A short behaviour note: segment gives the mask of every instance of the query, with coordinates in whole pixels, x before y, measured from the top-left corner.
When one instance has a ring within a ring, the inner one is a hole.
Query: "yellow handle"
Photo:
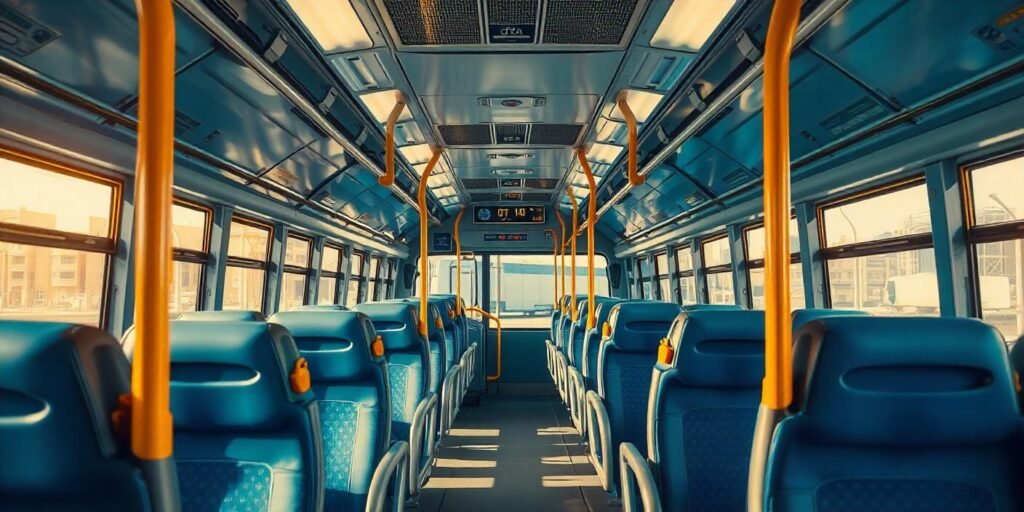
[[[586,158],[585,150],[581,147],[576,150],[577,157],[588,183],[589,192],[587,230],[588,298],[588,311],[587,330],[594,329],[596,320],[595,315],[595,273],[594,269],[595,249],[595,226],[598,219],[596,207],[596,183],[590,166]]]
[[[553,269],[554,293],[553,310],[557,312],[559,305],[559,296],[560,298],[558,283],[558,244],[557,235],[554,229],[548,228],[543,231],[546,233],[550,233],[553,243]]]
[[[571,185],[567,187],[567,194],[571,200],[572,212],[572,228],[570,233],[571,247],[570,251],[571,257],[571,313],[573,322],[578,321],[576,281],[576,246],[578,233],[579,229],[578,224],[578,204]]]
[[[454,222],[454,237],[456,253],[456,299],[455,314],[457,316],[462,314],[461,276],[462,260],[461,256],[460,229],[460,225],[466,207],[462,206],[459,211]]]
[[[432,156],[423,173],[418,188],[418,200],[420,220],[420,314],[418,329],[421,335],[426,337],[428,333],[428,281],[429,277],[428,256],[429,256],[427,239],[428,235],[429,213],[426,202],[427,182],[440,157],[442,148],[434,148]]]
[[[472,307],[465,309],[469,312],[477,313],[495,322],[497,327],[496,350],[496,374],[492,376],[486,376],[486,381],[491,382],[497,381],[501,378],[502,362],[502,339],[501,341],[502,331],[501,322],[499,318],[477,307]]]
[[[565,267],[565,255],[566,233],[566,227],[564,221],[560,212],[556,208],[556,217],[561,229],[561,238],[559,244],[559,256],[561,260],[560,271],[561,279],[561,293],[566,295],[567,289],[565,279],[566,278]],[[560,301],[558,308],[564,313],[565,308]]]
[[[637,121],[635,116],[628,104],[625,92],[621,92],[617,99],[617,105],[626,122],[628,130],[628,173],[629,183],[633,186],[637,186],[641,185],[645,182],[645,178],[638,173],[637,150],[638,150]]]
[[[386,124],[385,159],[385,174],[379,177],[379,184],[388,187],[394,183],[395,179],[395,130],[398,119],[406,106],[404,98],[400,92],[396,92],[396,103],[389,115]]]

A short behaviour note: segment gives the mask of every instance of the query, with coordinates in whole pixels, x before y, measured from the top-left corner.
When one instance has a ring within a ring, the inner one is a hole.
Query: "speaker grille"
[[[526,188],[549,189],[553,189],[557,186],[558,180],[554,179],[534,178],[526,179],[524,185]]]
[[[495,124],[495,142],[498,144],[514,144],[521,145],[526,144],[526,139],[528,124]]]
[[[487,145],[491,144],[491,134],[490,125],[486,124],[474,124],[470,125],[441,125],[438,127],[442,137],[447,145],[453,146],[468,145]]]
[[[417,0],[384,0],[384,5],[403,45],[473,45],[482,43],[479,16],[479,9],[477,0],[447,0],[431,2],[421,2]]]
[[[530,144],[537,145],[551,145],[568,146],[575,145],[583,126],[579,124],[533,124],[530,134]]]
[[[543,43],[550,44],[595,45],[617,45],[621,42],[638,0],[607,0],[603,1],[583,0],[560,0],[547,2],[544,25]]]
[[[535,0],[489,0],[487,3],[487,9],[488,21],[490,25],[535,25],[539,1]]]
[[[497,180],[489,178],[469,178],[461,180],[464,188],[469,189],[491,189],[497,187]]]

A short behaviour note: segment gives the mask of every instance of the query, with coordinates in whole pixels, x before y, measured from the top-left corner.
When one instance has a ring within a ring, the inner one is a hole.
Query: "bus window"
[[[684,247],[680,247],[675,250],[676,268],[677,269],[676,276],[679,283],[679,293],[676,298],[677,303],[685,305],[697,303],[697,290],[693,264],[692,251],[688,246]]]
[[[205,265],[209,259],[208,247],[209,221],[210,217],[209,210],[186,203],[175,203],[172,208],[172,215],[173,273],[169,302],[169,313],[178,313],[197,310],[200,306],[201,298],[200,288]]]
[[[365,278],[363,274],[364,260],[364,254],[357,252],[353,252],[351,258],[350,278],[348,284],[346,299],[346,307],[352,307],[360,303],[360,295],[362,291]]]
[[[443,255],[441,256],[428,256],[428,266],[430,274],[429,293],[456,293],[456,272],[457,266],[454,255]],[[480,305],[480,281],[479,272],[483,259],[476,255],[474,261],[462,260],[462,297],[467,306]],[[414,279],[413,294],[418,296],[419,290],[419,275]],[[549,296],[553,296],[553,292],[549,291]],[[548,269],[552,268],[548,264]]]
[[[655,255],[654,260],[655,264],[654,273],[655,280],[657,285],[658,295],[659,300],[668,302],[672,301],[671,284],[669,277],[668,259],[667,252],[662,252]]]
[[[262,310],[266,278],[266,272],[272,227],[250,220],[235,216],[231,221],[225,276],[223,310]]]
[[[551,255],[493,255],[490,259],[491,272],[490,311],[501,319],[503,328],[550,328],[555,281],[554,281]],[[603,256],[595,255],[595,295],[608,295],[608,283],[606,273],[607,262]],[[578,294],[585,294],[587,290],[587,256],[577,256],[576,290]],[[566,270],[571,280],[571,261],[567,258]],[[567,293],[571,293],[571,281],[566,280]]]
[[[396,266],[396,261],[390,258],[387,262],[387,268],[384,283],[385,285],[384,298],[389,299],[394,297],[394,289]]]
[[[703,242],[701,250],[703,259],[707,283],[707,303],[712,304],[735,304],[732,270],[732,261],[728,237],[723,235]]]
[[[119,183],[77,173],[69,169],[45,166],[37,162],[0,156],[0,318],[24,320],[67,321],[94,326],[101,326],[108,265],[115,248],[116,222],[112,221],[120,193]]]
[[[381,289],[382,277],[381,279],[382,261],[379,256],[372,256],[370,259],[370,271],[368,300],[379,300],[383,297],[378,296],[378,294]]]
[[[326,244],[324,248],[321,263],[321,275],[318,286],[318,291],[317,304],[337,304],[338,300],[339,280],[343,278],[343,273],[341,272],[343,259],[343,249],[337,246]]]
[[[636,273],[635,271],[636,280],[635,285],[639,299],[649,299],[653,298],[652,287],[650,280],[649,258],[646,256],[636,258],[635,263]]]
[[[968,214],[969,238],[973,243],[975,277],[977,281],[977,293],[976,302],[982,318],[999,329],[1007,340],[1012,340],[1024,333],[1024,284],[1021,279],[1024,274],[1024,156],[1018,154],[1014,157],[984,164],[970,169],[967,175],[970,181],[967,189],[971,192],[970,203],[973,208]]]
[[[284,270],[279,311],[286,311],[304,304],[311,257],[311,240],[300,236],[289,235],[287,238],[284,265]]]
[[[911,183],[842,200],[823,206],[821,212],[824,246],[822,253],[826,263],[830,304],[834,308],[858,309],[881,315],[935,315],[939,313],[938,284],[932,247],[930,216],[926,186],[918,180]],[[900,242],[893,250],[894,242]]]
[[[751,298],[750,306],[754,309],[764,309],[765,305],[764,265],[765,245],[765,229],[763,225],[747,229],[744,236]],[[802,309],[806,306],[804,290],[802,269],[799,250],[799,231],[796,219],[791,219],[789,228],[790,234],[790,297],[792,309]]]

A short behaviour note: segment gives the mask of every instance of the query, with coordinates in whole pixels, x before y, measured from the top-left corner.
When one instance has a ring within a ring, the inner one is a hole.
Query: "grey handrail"
[[[388,510],[394,512],[400,512],[404,511],[407,494],[406,478],[409,459],[409,443],[402,441],[396,441],[384,455],[375,470],[369,488],[365,512],[383,512],[388,501],[390,486],[393,491],[391,505]]]
[[[582,435],[586,434],[585,391],[583,376],[578,369],[573,366],[569,366],[567,370],[569,384],[568,388],[570,416],[578,432]]]
[[[768,457],[775,428],[785,417],[785,412],[765,407],[762,403],[759,407],[752,444],[750,462],[748,472],[747,497],[747,512],[763,512],[765,503],[764,499],[765,493],[765,476]]]
[[[430,475],[435,457],[436,430],[434,428],[437,412],[437,395],[431,392],[420,401],[414,412],[410,426],[410,446],[408,486],[410,499],[418,496],[420,489]],[[420,467],[424,452],[427,458],[424,464]],[[424,434],[426,434],[426,442],[424,442]]]
[[[555,380],[554,355],[554,346],[551,340],[546,339],[545,342],[547,365],[548,371],[553,381]]]
[[[557,384],[559,393],[564,404],[569,405],[568,388],[568,360],[564,353],[560,352],[556,352],[556,356],[558,375]]]
[[[610,461],[611,447],[611,435],[610,422],[607,411],[600,396],[594,390],[589,390],[586,394],[587,407],[586,412],[588,417],[587,422],[590,427],[587,434],[589,443],[588,456],[597,473],[603,488],[606,492],[612,492],[614,487],[611,475],[612,466]]]
[[[619,449],[620,473],[620,480],[623,512],[633,512],[639,510],[637,503],[637,490],[639,490],[640,500],[643,506],[643,510],[647,512],[661,512],[662,508],[659,493],[649,466],[634,444],[627,442],[622,442]]]
[[[455,365],[446,375],[442,388],[441,407],[441,419],[440,432],[442,436],[447,435],[450,428],[458,411],[455,403],[455,395],[458,384],[457,383],[461,370],[460,365]]]

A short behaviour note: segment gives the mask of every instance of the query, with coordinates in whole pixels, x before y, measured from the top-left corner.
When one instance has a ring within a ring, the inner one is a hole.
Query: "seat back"
[[[428,302],[427,340],[430,351],[431,362],[430,367],[431,374],[430,379],[430,390],[441,397],[441,389],[447,370],[446,362],[447,358],[443,327],[438,327],[440,314],[436,307]],[[410,297],[404,299],[389,301],[411,305],[416,312],[418,325],[420,302],[418,298]]]
[[[646,449],[646,412],[651,372],[656,362],[659,343],[668,333],[669,328],[679,312],[678,305],[660,302],[644,301],[615,304],[609,316],[611,335],[602,341],[598,355],[598,369],[597,392],[604,400],[608,415],[610,428],[612,471],[613,479],[618,479],[618,447],[623,442],[632,442],[642,451]]]
[[[171,324],[170,399],[175,431],[175,453],[183,510],[214,509],[244,502],[246,510],[317,510],[323,504],[323,453],[320,434],[320,413],[308,384],[309,371],[288,331],[281,326],[252,321],[178,321]],[[134,348],[133,337],[124,346],[129,355]]]
[[[147,490],[139,464],[132,456],[126,439],[116,434],[111,412],[118,408],[118,397],[130,394],[130,369],[117,341],[108,334],[95,328],[62,323],[11,321],[0,321],[0,509],[27,510],[144,510],[149,508]]]
[[[972,318],[882,318],[849,316],[824,318],[805,325],[800,332],[812,337],[808,386],[798,413],[777,425],[767,469],[766,502],[776,512],[799,511],[877,510],[899,504],[902,510],[940,511],[967,510],[978,512],[1020,510],[1024,504],[1024,461],[1022,457],[1021,420],[1003,339],[994,328]]]
[[[432,294],[428,297],[432,299],[441,299],[445,301],[452,321],[451,330],[453,331],[455,352],[453,357],[457,360],[465,351],[468,346],[467,339],[467,320],[464,306],[460,309],[461,313],[456,314],[457,304],[463,302],[454,294]]]
[[[581,353],[585,329],[586,331],[588,308],[588,297],[578,301],[576,313],[576,320],[570,322],[570,326],[566,351],[570,365],[578,367],[582,364],[582,355]]]
[[[764,371],[764,315],[762,311],[699,309],[680,313],[669,334],[668,341],[674,352],[672,363],[659,363],[652,374],[648,416],[648,454],[660,485],[659,489],[665,510],[743,512],[746,506],[747,474],[755,422],[761,397],[761,383]]]
[[[597,390],[597,370],[598,352],[600,348],[603,328],[614,305],[626,301],[621,299],[606,297],[595,297],[595,318],[594,327],[586,333],[581,350],[582,358],[579,369],[584,376],[585,385],[588,390]]]
[[[291,308],[290,311],[347,311],[350,309],[344,305],[336,304],[318,304],[314,305],[301,305]]]
[[[1014,378],[1017,383],[1021,383],[1024,378],[1024,335],[1012,345],[1009,352],[1012,370],[1014,371]],[[1018,385],[1018,399],[1021,409],[1024,410],[1024,386]]]
[[[178,315],[176,320],[200,321],[213,321],[217,322],[228,321],[248,321],[265,322],[266,318],[263,313],[257,311],[243,310],[210,310],[208,311],[194,311],[184,312]]]
[[[383,348],[368,317],[362,313],[351,311],[291,311],[277,313],[270,318],[270,322],[286,327],[291,333],[302,356],[308,360],[313,390],[320,409],[320,432],[323,438],[326,510],[363,510],[374,471],[390,443],[390,405]]]
[[[446,372],[457,364],[460,355],[455,329],[454,306],[454,302],[446,298],[434,297],[429,297],[428,303],[437,310],[437,317],[441,322],[440,330],[445,343],[445,370]]]
[[[570,330],[573,323],[571,311],[570,310],[572,302],[572,296],[570,295],[565,298],[563,309],[567,312],[561,316],[559,321],[556,346],[562,352],[568,357],[568,350],[570,342]],[[585,295],[576,295],[577,304],[588,297]]]

